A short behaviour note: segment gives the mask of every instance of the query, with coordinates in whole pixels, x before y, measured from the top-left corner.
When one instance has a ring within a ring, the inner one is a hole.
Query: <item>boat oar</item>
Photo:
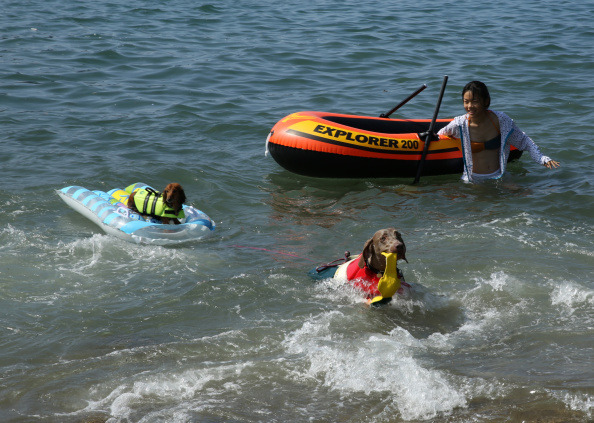
[[[434,131],[435,124],[438,115],[448,78],[445,74],[442,84],[441,89],[438,100],[431,123],[425,137],[424,144],[424,148],[422,154],[421,159],[418,165],[417,172],[415,179],[413,183],[416,184],[419,180],[422,173],[424,163]]]
[[[426,88],[427,88],[427,84],[423,84],[422,86],[400,103],[392,109],[387,113],[386,114],[382,114],[378,117],[383,118],[389,118],[389,116],[417,95]]]

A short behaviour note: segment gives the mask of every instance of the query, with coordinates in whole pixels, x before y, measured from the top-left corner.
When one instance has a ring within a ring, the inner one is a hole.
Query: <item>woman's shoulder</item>
[[[467,121],[467,116],[465,113],[464,115],[460,115],[453,118],[452,122],[458,125],[462,124]]]
[[[492,113],[501,121],[502,120],[507,121],[511,121],[512,119],[504,112],[492,110],[488,110]]]
[[[508,134],[514,131],[514,128],[517,128],[512,118],[503,112],[497,111],[491,111],[497,118],[499,122],[500,132],[503,134]]]

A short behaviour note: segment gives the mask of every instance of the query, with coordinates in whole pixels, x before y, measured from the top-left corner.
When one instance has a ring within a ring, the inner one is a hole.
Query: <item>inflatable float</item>
[[[346,178],[400,177],[415,177],[425,144],[419,134],[428,131],[432,119],[407,120],[312,111],[303,111],[288,115],[276,123],[269,134],[266,143],[266,154],[270,154],[278,164],[287,170],[304,176]],[[429,143],[423,170],[423,175],[463,174],[463,163],[461,141],[441,136],[440,139]],[[447,125],[452,119],[436,119],[434,127],[435,132]],[[510,161],[519,158],[523,153],[513,147],[509,157]]]
[[[56,191],[62,200],[69,206],[98,225],[107,233],[130,242],[146,244],[169,245],[201,239],[215,230],[215,223],[203,212],[191,206],[183,205],[184,218],[180,219],[181,225],[162,224],[159,220],[145,217],[132,211],[126,206],[128,197],[133,191],[151,186],[141,183],[135,183],[123,190],[116,188],[106,192],[96,190],[92,191],[79,186],[69,186]]]
[[[390,302],[395,294],[404,295],[408,292],[411,286],[405,282],[403,274],[397,267],[397,254],[381,252],[386,258],[386,268],[381,277],[370,271],[366,266],[362,268],[359,267],[359,254],[353,259],[350,258],[350,253],[347,252],[344,259],[340,259],[330,263],[319,266],[308,273],[311,277],[318,280],[331,278],[343,282],[351,283],[353,287],[362,292],[366,299],[366,303],[372,305],[381,305]]]

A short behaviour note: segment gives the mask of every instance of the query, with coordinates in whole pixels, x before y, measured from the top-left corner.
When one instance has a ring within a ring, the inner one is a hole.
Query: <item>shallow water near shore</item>
[[[588,422],[593,420],[594,208],[592,134],[594,130],[593,33],[588,4],[502,2],[482,7],[474,3],[320,1],[315,3],[147,1],[131,4],[114,0],[89,2],[6,2],[2,16],[0,114],[2,153],[0,252],[0,422],[337,422]],[[479,78],[491,88],[492,109],[505,111],[562,167],[552,172],[532,162],[526,153],[500,181],[473,185],[461,182],[458,175],[423,177],[418,185],[404,179],[316,179],[289,173],[264,154],[264,141],[274,123],[292,111],[315,110],[375,116],[387,111],[424,83],[429,87],[392,117],[431,118],[444,74],[450,78],[439,116],[443,118],[463,113],[459,92],[467,81]],[[210,238],[171,248],[130,244],[110,236],[62,202],[54,191],[70,184],[106,190],[141,181],[160,189],[173,180],[183,184],[189,203],[209,214],[218,227]],[[413,292],[381,308],[368,308],[358,293],[335,280],[312,281],[306,273],[317,265],[358,251],[378,228],[396,226],[404,235],[409,263],[399,264]]]

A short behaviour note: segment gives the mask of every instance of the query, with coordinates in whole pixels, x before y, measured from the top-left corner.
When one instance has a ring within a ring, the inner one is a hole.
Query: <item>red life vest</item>
[[[360,268],[358,264],[358,260],[353,260],[347,267],[347,280],[352,281],[354,286],[364,292],[368,298],[372,298],[376,296],[381,295],[377,287],[380,277],[367,268],[367,266]]]

